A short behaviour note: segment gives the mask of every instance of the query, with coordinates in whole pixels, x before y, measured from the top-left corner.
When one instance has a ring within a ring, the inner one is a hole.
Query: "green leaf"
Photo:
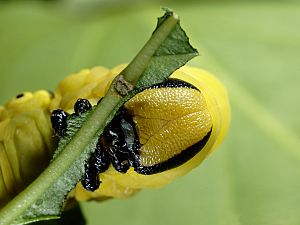
[[[99,136],[121,106],[130,98],[140,91],[167,78],[172,72],[183,65],[189,60],[198,54],[196,50],[190,46],[188,39],[179,25],[179,19],[177,15],[168,10],[164,16],[160,19],[157,27],[150,39],[128,66],[119,75],[113,82],[108,92],[101,102],[90,111],[77,117],[70,116],[68,120],[68,126],[65,137],[60,140],[58,148],[55,153],[52,161],[42,174],[21,193],[4,207],[0,212],[1,224],[13,224],[28,223],[36,221],[55,218],[59,216],[62,210],[64,201],[69,191],[71,191],[84,175],[84,165],[90,155],[94,150]]]

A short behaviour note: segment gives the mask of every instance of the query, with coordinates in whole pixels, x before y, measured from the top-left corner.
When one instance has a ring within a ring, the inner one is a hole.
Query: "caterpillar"
[[[227,132],[230,122],[230,106],[225,88],[214,76],[203,70],[187,66],[183,66],[172,74],[169,79],[139,93],[125,103],[99,139],[95,152],[85,166],[85,175],[82,181],[78,183],[69,196],[81,201],[93,199],[98,200],[109,198],[127,198],[142,189],[162,187],[176,178],[185,174],[197,166],[220,144]],[[0,201],[3,205],[36,177],[47,165],[60,137],[64,135],[69,114],[77,114],[90,109],[104,96],[113,78],[127,65],[119,65],[111,70],[101,67],[86,69],[67,77],[59,83],[54,93],[46,91],[39,91],[35,93],[22,93],[0,108]],[[25,117],[33,122],[26,122]]]

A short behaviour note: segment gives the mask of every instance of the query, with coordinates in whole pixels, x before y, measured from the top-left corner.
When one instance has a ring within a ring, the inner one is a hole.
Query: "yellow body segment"
[[[77,73],[72,74],[68,76],[59,83],[57,88],[55,92],[55,97],[50,106],[51,111],[59,108],[65,110],[66,112],[73,113],[73,107],[78,98],[84,98],[89,99],[92,105],[95,105],[99,99],[99,98],[104,96],[106,92],[106,88],[111,78],[110,74],[111,74],[109,70],[103,67],[95,67],[91,69],[84,69]]]
[[[49,116],[49,105],[53,95],[46,91],[38,91],[34,93],[26,92],[19,96],[12,99],[0,109],[0,208],[8,202],[12,198],[23,189],[35,178],[36,178],[49,163],[56,145],[52,137],[52,131]]]

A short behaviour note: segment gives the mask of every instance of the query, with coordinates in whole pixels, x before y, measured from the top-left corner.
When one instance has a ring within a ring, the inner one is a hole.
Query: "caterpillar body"
[[[203,70],[191,67],[183,66],[172,74],[169,80],[141,92],[125,103],[113,120],[107,127],[99,139],[97,147],[95,152],[85,166],[85,177],[77,185],[68,197],[75,197],[78,201],[94,199],[100,200],[110,197],[125,198],[144,188],[155,188],[164,186],[175,178],[183,175],[200,164],[203,160],[223,139],[228,129],[230,122],[230,108],[226,91],[224,87],[214,76]],[[112,80],[126,65],[120,65],[111,70],[101,67],[96,67],[90,70],[86,69],[65,78],[58,86],[55,92],[40,91],[35,93],[25,93],[13,99],[0,109],[0,201],[3,205],[37,176],[47,165],[56,146],[58,138],[63,136],[68,114],[77,114],[90,109],[104,96]]]

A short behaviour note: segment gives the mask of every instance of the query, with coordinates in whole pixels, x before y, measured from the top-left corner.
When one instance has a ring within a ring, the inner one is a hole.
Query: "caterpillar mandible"
[[[74,197],[79,201],[93,199],[103,199],[108,197],[125,198],[144,188],[151,188],[164,186],[175,178],[183,175],[201,163],[204,158],[222,141],[227,132],[230,122],[230,108],[226,91],[223,85],[211,74],[203,70],[186,66],[182,66],[170,76],[171,80],[137,94],[124,105],[121,112],[115,118],[114,124],[119,124],[107,128],[107,132],[115,132],[127,137],[126,145],[138,140],[139,145],[136,153],[137,159],[126,166],[125,173],[110,161],[104,171],[97,175],[102,184],[92,192],[85,190],[80,181],[69,197]],[[18,186],[20,191],[26,182],[7,180],[3,174],[8,174],[12,177],[17,177],[20,167],[16,159],[20,159],[23,143],[28,143],[30,135],[16,139],[16,129],[10,125],[16,117],[28,116],[28,111],[42,111],[42,116],[34,118],[34,123],[40,125],[36,128],[25,123],[21,129],[38,133],[48,145],[36,146],[35,153],[47,152],[44,167],[49,161],[49,157],[56,147],[57,139],[51,126],[50,117],[54,110],[60,109],[69,114],[74,113],[74,106],[78,99],[86,99],[94,106],[105,94],[112,80],[126,65],[120,65],[111,70],[101,67],[96,67],[90,70],[86,69],[65,78],[58,86],[53,95],[43,90],[45,103],[19,107],[23,110],[12,110],[9,106],[15,99],[0,108],[0,154],[8,156],[6,162],[1,161],[2,182],[0,188],[0,197],[1,203],[9,200],[18,190],[7,196],[10,188]],[[109,151],[111,144],[111,137],[102,137],[101,144],[103,151]],[[201,141],[201,145],[190,154],[185,150]],[[40,172],[40,168],[32,166],[32,170]],[[30,181],[36,177],[38,173],[32,173]],[[37,99],[42,97],[33,95],[31,99]],[[31,154],[29,161],[34,160],[34,154]],[[8,145],[9,140],[13,140],[14,145]],[[10,137],[6,136],[7,132],[14,134]],[[8,167],[13,168],[6,172]],[[133,135],[127,135],[129,131]],[[6,152],[14,152],[14,155]]]

